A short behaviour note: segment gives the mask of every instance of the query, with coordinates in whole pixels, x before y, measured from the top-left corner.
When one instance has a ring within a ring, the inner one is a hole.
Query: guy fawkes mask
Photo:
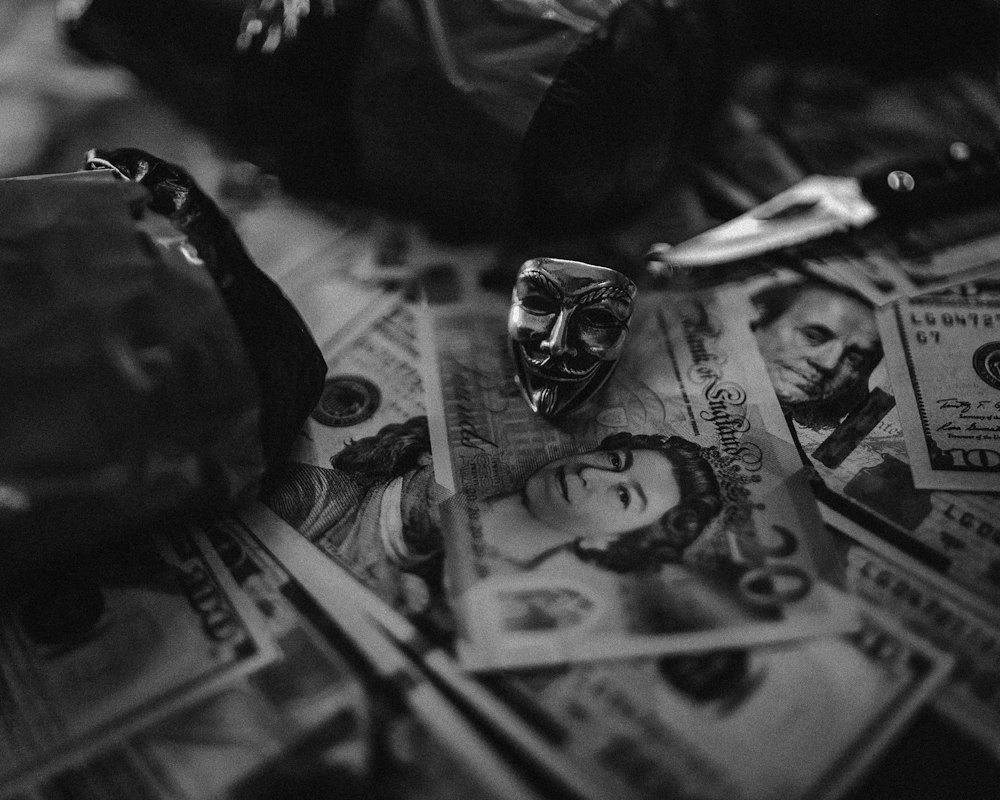
[[[539,257],[525,262],[518,271],[508,319],[508,331],[517,381],[530,407],[547,418],[560,415],[576,409],[598,390],[611,375],[623,350],[636,292],[634,283],[616,270],[580,262]]]

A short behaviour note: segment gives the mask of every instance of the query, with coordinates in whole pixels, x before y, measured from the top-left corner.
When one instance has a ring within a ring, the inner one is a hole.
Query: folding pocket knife
[[[1000,198],[1000,150],[955,141],[941,153],[889,165],[857,177],[811,175],[753,209],[677,245],[655,243],[647,254],[648,269],[655,275],[666,276],[692,269],[735,262],[786,247],[800,244],[838,232],[867,225],[880,217],[892,217],[907,221]]]

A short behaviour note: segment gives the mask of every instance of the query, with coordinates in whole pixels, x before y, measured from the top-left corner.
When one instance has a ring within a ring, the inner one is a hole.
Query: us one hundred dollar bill
[[[37,796],[46,798],[87,796],[107,800],[202,800],[227,797],[251,774],[258,774],[276,759],[296,764],[297,776],[286,776],[286,794],[302,794],[328,771],[336,771],[339,787],[362,783],[372,759],[370,703],[361,678],[343,655],[337,652],[311,624],[309,598],[280,568],[237,539],[240,530],[236,521],[224,520],[203,531],[195,529],[191,535],[203,553],[217,554],[245,601],[257,607],[281,657],[221,687],[208,697],[114,737],[106,746],[72,764],[42,772],[36,783]],[[304,750],[315,760],[309,764],[301,763]],[[231,796],[250,797],[246,791]]]
[[[387,294],[370,303],[353,335],[347,335],[323,349],[328,368],[324,390],[293,450],[292,459],[300,463],[328,467],[349,442],[375,435],[387,425],[398,424],[423,413],[423,389],[419,369],[419,356],[412,310],[396,296]]]
[[[580,762],[594,764],[621,783],[623,794],[644,798],[719,799],[809,798],[830,800],[843,795],[942,682],[951,666],[951,658],[873,611],[863,611],[859,630],[837,637],[821,637],[794,644],[717,651],[702,654],[579,665],[567,670],[522,679],[528,691],[565,731],[564,749]]]
[[[244,598],[213,553],[202,550],[187,531],[177,531],[159,538],[154,547],[145,542],[102,551],[92,561],[68,567],[0,607],[0,694],[5,735],[0,738],[0,788],[19,786],[43,772],[74,766],[104,746],[216,692],[272,660],[278,654],[253,605]]]
[[[596,399],[557,426],[533,414],[520,396],[507,351],[505,303],[484,300],[473,308],[448,308],[428,316],[426,353],[433,349],[427,400],[436,478],[454,496],[441,504],[447,582],[459,632],[458,651],[466,667],[481,669],[759,644],[851,627],[855,622],[846,599],[819,578],[819,571],[834,560],[797,455],[742,316],[737,323],[725,296],[645,295],[632,320],[629,343],[614,375]],[[600,467],[606,473],[624,472],[639,463],[638,506],[658,516],[631,536],[607,535],[606,514],[615,514],[626,479],[609,503],[579,504],[582,470]],[[660,527],[664,508],[679,504],[678,474],[698,488],[709,511],[686,529]],[[673,446],[688,453],[687,460],[648,452]]]
[[[260,785],[267,786],[263,776],[275,762],[296,764],[297,775],[284,777],[288,794],[305,793],[329,771],[336,773],[342,786],[363,785],[371,760],[371,706],[362,678],[347,659],[320,632],[309,602],[301,587],[278,565],[240,536],[243,530],[235,520],[225,519],[195,533],[199,546],[218,555],[242,594],[259,609],[282,656],[207,700],[134,736],[125,751],[107,755],[131,767],[133,785],[172,800],[253,796],[241,784],[256,775]],[[148,775],[157,776],[151,787]]]
[[[899,299],[882,308],[878,316],[890,376],[901,418],[915,484],[918,488],[1000,492],[1000,265],[994,264],[968,274],[947,285]]]
[[[889,381],[875,310],[889,298],[867,290],[859,280],[850,283],[781,271],[763,276],[743,290],[756,312],[755,335],[762,344],[767,368],[796,442],[814,474],[813,488],[825,521],[853,538],[865,541],[873,537],[996,606],[1000,603],[1000,499],[997,493],[932,490],[916,488],[893,384]],[[795,393],[796,374],[812,375],[812,391]],[[810,367],[829,358],[831,353],[839,353],[840,371]],[[781,329],[795,331],[797,346],[777,346]]]
[[[974,596],[962,591],[898,552],[882,547],[877,550],[853,542],[846,550],[848,584],[851,590],[890,614],[901,624],[954,657],[955,665],[946,682],[934,698],[934,705],[963,730],[980,741],[1000,760],[1000,615],[994,614]]]

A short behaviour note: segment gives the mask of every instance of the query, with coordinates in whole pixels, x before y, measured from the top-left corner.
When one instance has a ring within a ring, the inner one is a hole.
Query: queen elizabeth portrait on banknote
[[[551,460],[529,476],[519,492],[485,500],[483,511],[483,535],[489,548],[520,569],[532,569],[560,551],[568,550],[584,561],[618,572],[655,570],[664,564],[679,562],[685,548],[695,540],[722,507],[719,484],[712,467],[699,446],[679,436],[643,435],[621,432],[605,437],[596,449]]]

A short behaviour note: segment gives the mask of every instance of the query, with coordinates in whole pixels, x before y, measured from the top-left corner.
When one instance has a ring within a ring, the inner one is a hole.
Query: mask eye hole
[[[606,310],[597,308],[580,310],[576,318],[578,323],[586,327],[603,329],[614,328],[619,328],[621,324],[620,320],[613,314]]]
[[[535,291],[529,291],[518,299],[523,308],[530,313],[541,315],[549,315],[558,313],[559,309],[559,303],[551,296]]]

